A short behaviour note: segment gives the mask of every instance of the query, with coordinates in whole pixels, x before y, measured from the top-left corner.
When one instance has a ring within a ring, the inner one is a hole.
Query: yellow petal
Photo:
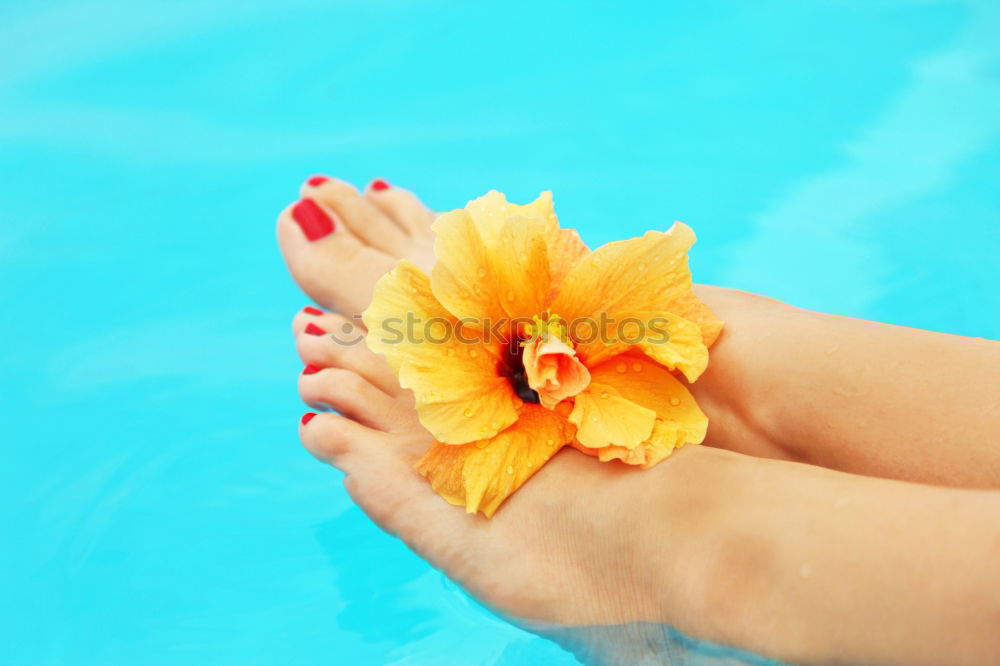
[[[576,441],[585,447],[594,448],[616,445],[628,448],[636,447],[650,437],[656,418],[655,412],[624,397],[615,387],[601,381],[592,381],[587,390],[575,397],[573,410],[567,419],[577,426]]]
[[[531,204],[521,205],[510,203],[502,193],[492,190],[485,195],[469,202],[464,209],[473,220],[478,229],[485,244],[491,248],[500,244],[500,235],[505,222],[511,217],[540,218],[557,226],[557,220],[553,205],[551,191],[542,192]],[[435,231],[440,231],[435,224]]]
[[[439,215],[433,226],[436,236],[434,249],[437,260],[431,271],[431,286],[437,299],[455,318],[466,319],[477,328],[488,328],[486,321],[496,321],[504,317],[505,311],[500,302],[498,277],[494,274],[493,263],[490,253],[472,216],[463,209]]]
[[[607,244],[579,260],[567,275],[551,308],[572,324],[574,319],[589,318],[596,319],[600,313],[649,311],[670,312],[690,320],[704,328],[703,334],[714,340],[722,326],[706,306],[697,301],[691,290],[691,277],[686,254],[695,239],[693,231],[683,223],[676,223],[668,232],[647,232],[643,237]]]
[[[373,303],[362,315],[368,331],[366,342],[373,352],[384,355],[398,376],[401,387],[413,389],[420,421],[439,441],[460,444],[493,436],[515,422],[520,401],[506,377],[499,376],[497,369],[500,357],[499,345],[464,341],[454,334],[459,322],[435,299],[427,275],[408,262],[403,261],[376,283]],[[465,333],[463,340],[470,340],[474,337]]]
[[[573,438],[573,428],[561,414],[532,404],[524,404],[516,423],[491,439],[459,446],[434,443],[417,464],[416,469],[430,481],[434,490],[452,504],[465,506],[468,513],[481,511],[490,518],[504,500],[512,494],[563,446]]]
[[[499,235],[499,242],[490,252],[498,287],[501,291],[500,302],[506,314],[512,318],[529,318],[540,313],[545,309],[552,286],[547,244],[548,231],[555,223],[540,217],[511,216],[504,223]]]
[[[697,324],[699,328],[706,347],[711,347],[721,334],[724,324],[721,320],[717,318],[710,308],[693,293],[689,292],[676,300],[672,306],[674,313]]]
[[[626,447],[611,447],[597,452],[602,460],[617,458],[631,464],[639,464],[646,468],[653,466],[686,443],[699,443],[703,441],[707,430],[708,420],[684,385],[663,367],[641,356],[626,355],[610,359],[591,370],[594,384],[601,382],[615,387],[623,398],[647,408],[655,413],[655,422],[650,435],[642,444],[644,454],[641,458]]]
[[[576,352],[588,367],[592,367],[610,358],[635,348],[669,369],[679,369],[690,383],[695,381],[707,367],[709,354],[698,325],[669,312],[635,312],[610,314],[604,321],[602,333],[595,328],[591,333],[586,333],[583,326],[577,327],[578,335],[593,335],[593,339],[577,340]]]
[[[626,447],[611,445],[599,449],[595,449],[598,459],[602,462],[608,462],[614,460],[620,460],[625,464],[642,466],[647,463],[647,450],[646,446],[637,446],[631,449]]]
[[[554,300],[566,276],[577,263],[590,252],[575,230],[563,229],[556,228],[554,231],[550,229],[547,238],[548,253],[552,286],[547,300],[547,304]]]

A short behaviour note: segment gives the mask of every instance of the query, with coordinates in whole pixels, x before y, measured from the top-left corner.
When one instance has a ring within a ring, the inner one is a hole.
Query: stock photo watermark
[[[635,345],[640,343],[661,344],[669,340],[671,319],[665,316],[644,319],[633,316],[618,318],[602,313],[596,317],[582,317],[568,321],[556,316],[505,318],[471,318],[454,319],[442,317],[423,318],[410,311],[402,316],[383,319],[367,335],[375,335],[380,343],[389,345],[416,344],[449,345],[455,343],[469,345],[503,343],[520,344],[542,336],[556,337],[563,341],[578,344],[594,343]],[[339,345],[352,346],[361,343],[367,338],[362,327],[344,322],[340,331],[327,334]],[[360,322],[361,316],[354,315],[355,322]]]

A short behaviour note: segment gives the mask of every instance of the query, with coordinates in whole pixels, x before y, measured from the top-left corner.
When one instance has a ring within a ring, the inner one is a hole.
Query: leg
[[[952,336],[804,311],[764,298],[725,289],[701,287],[698,294],[727,322],[727,329],[713,350],[708,372],[690,388],[710,418],[709,443],[757,455],[796,460],[867,475],[968,487],[1000,487],[1000,386],[1000,342]]]

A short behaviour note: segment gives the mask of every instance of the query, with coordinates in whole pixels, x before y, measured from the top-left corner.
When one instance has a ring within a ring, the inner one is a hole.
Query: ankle
[[[777,301],[752,294],[724,288],[697,286],[695,292],[726,324],[721,336],[711,349],[708,370],[689,389],[710,420],[706,444],[757,456],[782,459],[795,459],[795,452],[783,440],[771,416],[772,394],[765,379],[773,372],[766,359],[761,359],[760,352],[780,321],[795,309]]]

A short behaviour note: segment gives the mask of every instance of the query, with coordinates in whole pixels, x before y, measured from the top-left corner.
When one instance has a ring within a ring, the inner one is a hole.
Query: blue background
[[[0,664],[469,664],[574,663],[559,649],[488,614],[362,516],[343,493],[337,472],[315,463],[297,444],[296,360],[289,331],[289,317],[306,303],[287,276],[273,240],[273,220],[307,176],[321,171],[362,184],[377,176],[413,189],[438,210],[452,209],[494,187],[522,203],[551,188],[564,226],[579,228],[591,246],[684,220],[700,234],[692,259],[697,280],[761,292],[805,307],[965,335],[1000,338],[1000,186],[1000,4],[992,0],[940,1],[864,0],[639,2],[166,2],[0,1],[0,529]]]

